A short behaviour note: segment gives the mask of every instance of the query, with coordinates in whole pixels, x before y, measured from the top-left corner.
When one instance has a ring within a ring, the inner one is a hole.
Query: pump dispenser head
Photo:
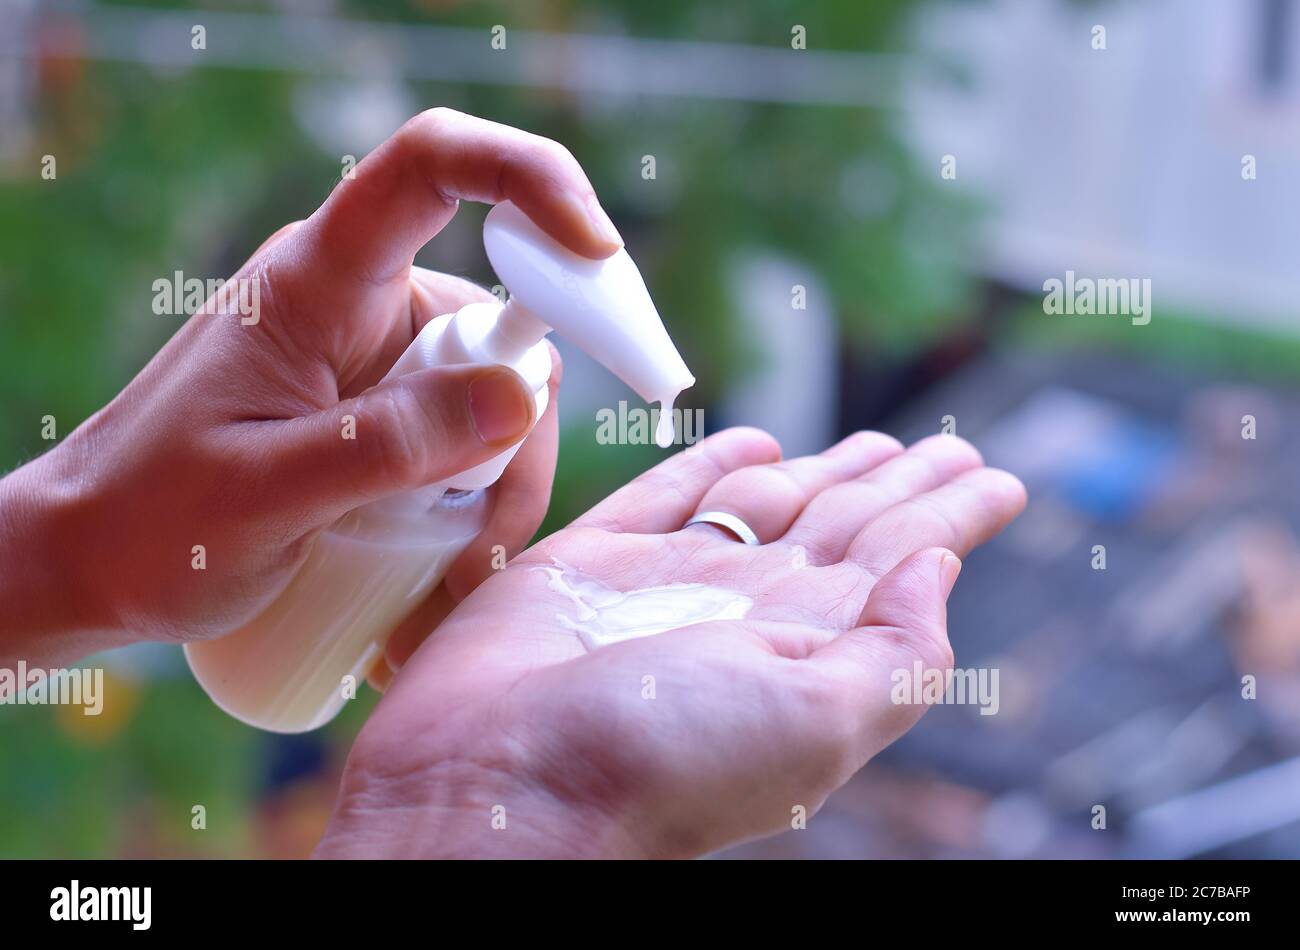
[[[484,246],[494,269],[511,296],[507,309],[521,306],[540,323],[559,332],[619,377],[646,402],[661,402],[660,424],[655,439],[664,448],[673,440],[672,407],[678,393],[696,383],[664,327],[635,263],[624,248],[604,260],[592,260],[569,250],[545,233],[511,202],[501,202],[488,213],[484,227]],[[516,326],[527,323],[519,313],[517,321],[506,321]]]
[[[442,581],[451,565],[482,533],[490,515],[489,501],[481,491],[496,482],[524,440],[442,481],[379,498],[351,511],[317,536],[295,578],[261,614],[226,638],[186,644],[186,654],[199,682],[224,709],[246,722],[274,731],[297,732],[315,728],[333,717],[347,702],[339,683],[365,676],[394,627]],[[486,216],[484,245],[498,275],[512,295],[508,303],[477,301],[427,322],[385,378],[433,367],[471,364],[497,364],[510,366],[533,392],[537,419],[548,407],[552,358],[542,339],[554,327],[617,375],[645,400],[662,402],[657,441],[666,448],[673,440],[672,402],[694,381],[663,326],[637,269],[624,250],[601,262],[584,258],[556,243],[511,204],[499,204]]]

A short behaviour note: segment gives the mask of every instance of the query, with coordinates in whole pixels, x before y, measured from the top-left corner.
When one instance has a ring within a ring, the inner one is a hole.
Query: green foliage
[[[1300,341],[1292,334],[1234,328],[1217,319],[1209,320],[1205,314],[1158,310],[1147,325],[1135,326],[1125,317],[1047,315],[1043,312],[1040,298],[1024,304],[1016,314],[1010,331],[999,345],[1031,352],[1037,349],[1072,352],[1108,350],[1140,355],[1145,361],[1183,367],[1210,376],[1236,376],[1260,382],[1272,380],[1291,384],[1300,374]]]
[[[60,438],[102,405],[135,374],[178,324],[152,312],[152,280],[180,269],[190,274],[213,274],[227,246],[250,252],[262,238],[256,231],[278,161],[304,160],[303,150],[285,117],[285,79],[257,74],[196,72],[162,81],[141,69],[100,65],[69,100],[50,104],[51,113],[74,116],[90,130],[69,131],[72,121],[47,120],[29,169],[16,169],[0,195],[0,389],[0,457],[15,461],[43,450],[39,418],[48,412],[56,416]],[[39,153],[57,156],[58,179],[46,182],[39,177]]]
[[[86,63],[83,79],[38,98],[35,148],[0,180],[0,468],[9,468],[49,447],[40,437],[41,416],[54,414],[60,438],[117,394],[174,330],[178,319],[152,313],[152,281],[180,269],[190,276],[228,275],[280,224],[307,216],[328,193],[339,173],[338,156],[321,154],[299,130],[291,96],[306,76],[234,70],[157,71],[124,64]],[[589,110],[565,93],[512,87],[424,85],[414,91],[424,105],[447,104],[561,140],[579,157],[626,237],[700,385],[696,406],[718,396],[744,350],[727,273],[737,249],[773,249],[804,263],[829,287],[846,333],[894,350],[921,345],[957,313],[963,288],[964,213],[939,192],[937,174],[915,171],[882,115],[870,111],[697,100],[628,100],[608,109]],[[111,856],[146,847],[207,857],[248,853],[267,740],[216,710],[191,680],[182,678],[143,682],[131,721],[99,745],[64,734],[51,708],[0,709],[6,768],[0,778],[0,856]],[[390,20],[465,26],[574,31],[789,47],[791,24],[804,24],[813,48],[889,51],[906,2],[758,3],[720,7],[681,0],[565,0],[437,5],[395,2],[343,4],[342,15]],[[654,447],[600,446],[586,423],[567,428],[547,531],[554,530],[664,455]],[[367,692],[324,732],[339,761],[375,699]],[[206,806],[211,834],[189,833],[190,807]],[[40,155],[57,155],[58,180],[40,180]],[[641,178],[641,156],[657,156],[657,180]],[[222,9],[268,9],[266,3],[240,3]],[[486,262],[469,276],[490,283]],[[421,261],[437,267],[436,248]],[[178,6],[131,0],[131,6]]]

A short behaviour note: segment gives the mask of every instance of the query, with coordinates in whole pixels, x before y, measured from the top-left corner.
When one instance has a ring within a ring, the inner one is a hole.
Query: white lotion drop
[[[660,401],[660,411],[655,434],[655,440],[658,447],[666,449],[673,444],[675,437],[675,423],[673,415],[673,406],[678,392]]]
[[[698,583],[691,584],[677,583],[621,592],[557,560],[555,566],[534,568],[547,575],[549,588],[568,598],[574,605],[577,618],[557,613],[557,619],[566,627],[574,631],[588,650],[631,639],[654,635],[687,626],[714,621],[743,619],[753,606],[753,599],[738,592]]]
[[[218,705],[243,721],[276,732],[299,732],[322,726],[350,700],[393,629],[439,584],[449,567],[483,530],[490,505],[480,491],[494,485],[523,439],[496,456],[433,484],[377,499],[351,511],[315,539],[301,568],[276,600],[237,631],[217,640],[189,642],[184,649],[197,679]],[[539,419],[548,405],[551,356],[543,339],[553,328],[586,351],[650,403],[666,395],[655,439],[666,448],[674,440],[673,400],[695,381],[667,333],[636,265],[624,248],[602,260],[583,258],[554,240],[510,202],[501,202],[486,215],[483,234],[485,252],[510,296],[508,302],[476,302],[428,322],[384,378],[389,379],[432,367],[479,363],[511,366],[531,388]],[[593,631],[589,643],[643,635],[691,623],[742,615],[748,607],[699,585],[674,585],[600,600],[583,623]]]

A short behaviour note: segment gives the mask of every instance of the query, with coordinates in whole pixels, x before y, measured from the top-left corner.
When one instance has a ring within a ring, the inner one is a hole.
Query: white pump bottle
[[[484,528],[489,503],[481,490],[495,482],[518,449],[518,443],[488,461],[442,482],[372,502],[347,514],[318,537],[301,569],[278,598],[250,623],[227,637],[187,644],[184,650],[196,678],[218,706],[242,721],[273,732],[302,732],[322,726],[337,714],[377,658],[389,633],[441,580],[453,561]],[[617,375],[647,402],[661,402],[661,416],[655,440],[665,448],[673,439],[672,405],[677,395],[695,381],[669,338],[634,262],[624,249],[604,261],[584,258],[559,244],[507,201],[491,209],[484,224],[484,246],[498,277],[511,294],[507,303],[475,303],[428,323],[385,378],[430,367],[461,363],[500,363],[511,367],[535,390],[538,418],[546,408],[551,361],[543,339],[553,327]]]

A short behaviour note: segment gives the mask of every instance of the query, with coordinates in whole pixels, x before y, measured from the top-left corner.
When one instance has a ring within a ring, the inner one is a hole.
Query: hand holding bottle
[[[185,640],[220,636],[252,618],[290,581],[317,532],[361,504],[461,472],[500,453],[538,423],[494,490],[494,506],[481,541],[517,553],[536,530],[547,505],[556,449],[554,405],[537,421],[533,394],[517,375],[501,367],[459,366],[424,370],[379,383],[426,322],[491,295],[463,281],[411,266],[415,253],[453,217],[459,199],[494,202],[510,199],[561,244],[586,257],[605,258],[622,245],[575,159],[554,141],[438,108],[414,118],[362,162],[312,217],[272,235],[233,279],[258,284],[256,323],[208,311],[193,316],[118,397],[49,452],[0,481],[0,593],[12,607],[0,643],[0,656],[53,661],[142,638]],[[456,602],[490,573],[490,555],[476,542],[460,557],[435,596]]]

